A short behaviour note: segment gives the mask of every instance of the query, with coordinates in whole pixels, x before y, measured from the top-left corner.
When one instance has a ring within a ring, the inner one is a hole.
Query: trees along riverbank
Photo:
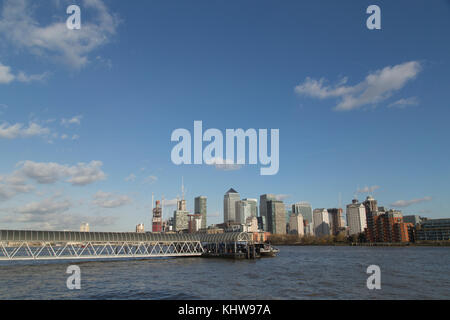
[[[333,245],[337,246],[341,245],[358,246],[450,246],[450,241],[446,240],[440,241],[418,241],[411,243],[410,242],[404,243],[373,243],[367,242],[363,233],[357,235],[347,236],[344,234],[339,234],[336,236],[328,235],[330,236],[319,237],[308,235],[302,236],[290,234],[281,235],[275,234],[270,235],[268,241],[273,245]]]

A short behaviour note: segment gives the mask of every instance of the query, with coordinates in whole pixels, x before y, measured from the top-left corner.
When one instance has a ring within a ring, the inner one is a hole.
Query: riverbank
[[[446,242],[421,243],[307,243],[309,244],[301,243],[293,243],[273,242],[269,242],[275,246],[281,246],[279,245],[286,246],[361,246],[370,247],[374,246],[383,247],[450,247],[450,243]]]
[[[450,247],[450,241],[426,241],[408,242],[404,243],[400,242],[390,243],[373,243],[362,241],[355,241],[355,238],[348,238],[344,236],[329,236],[323,237],[305,236],[301,237],[294,235],[270,235],[269,241],[272,245],[301,246],[384,246],[382,247],[391,246],[399,247],[418,246],[449,247]]]

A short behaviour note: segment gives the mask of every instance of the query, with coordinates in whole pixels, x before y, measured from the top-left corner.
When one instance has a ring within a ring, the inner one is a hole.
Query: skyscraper
[[[152,225],[152,232],[161,232],[162,230],[162,208],[160,205],[160,201],[157,200],[156,202],[156,206],[153,210]]]
[[[199,196],[195,198],[195,206],[194,213],[196,214],[200,214],[201,216],[201,227],[202,229],[206,229],[207,225],[206,216],[207,218],[207,197],[203,196]]]
[[[258,200],[256,199],[250,198],[246,198],[242,200],[244,200],[249,202],[251,207],[251,216],[254,217],[258,217]]]
[[[264,229],[263,230],[267,232],[270,232],[268,226],[268,220],[269,220],[267,216],[267,202],[272,200],[276,200],[276,196],[273,194],[264,194],[260,196],[260,205],[259,203],[260,211],[260,217],[262,217],[261,221],[265,221],[264,225],[263,226]]]
[[[235,209],[236,219],[235,221],[241,224],[245,224],[248,218],[252,217],[252,206],[250,202],[246,200],[240,200],[235,202]]]
[[[186,200],[182,199],[177,201],[177,208],[174,212],[174,217],[173,215],[174,221],[174,226],[173,224],[174,231],[180,231],[187,230],[189,226],[189,216],[188,218],[189,213],[186,209]]]
[[[236,211],[236,206],[235,202],[240,200],[240,196],[239,193],[232,188],[230,188],[224,196],[224,223],[231,222],[236,222],[236,216],[235,209]]]
[[[329,216],[330,226],[332,235],[336,235],[345,228],[345,221],[343,215],[343,210],[340,208],[329,208],[331,209],[327,209]]]
[[[285,206],[283,202],[284,201],[274,200],[267,201],[267,209],[266,213],[267,219],[267,225],[268,231],[274,234],[286,234],[286,219]]]
[[[323,208],[318,208],[320,209],[314,209],[313,213],[314,227],[314,231],[315,235],[319,237],[323,236],[330,235],[330,228],[329,215],[327,210]]]
[[[377,232],[378,234],[376,222],[377,218],[381,213],[378,209],[377,202],[373,197],[370,196],[369,195],[363,203],[366,213],[366,221],[367,223],[366,236],[369,242],[376,242]]]
[[[306,202],[299,202],[292,205],[292,212],[296,214],[302,214],[304,221],[305,219],[308,223],[309,224],[313,224],[314,222],[313,217],[313,213],[312,208],[310,203]]]
[[[304,229],[303,216],[300,214],[291,213],[289,221],[289,233],[292,234],[303,236],[304,234]]]
[[[304,223],[304,231],[305,235],[314,235],[314,229],[313,212],[310,203],[306,202],[299,202],[292,205],[292,213],[299,214],[303,215]]]
[[[359,234],[364,231],[367,226],[366,215],[366,211],[365,206],[361,203],[359,203],[357,199],[353,199],[351,204],[347,204],[347,210],[346,214],[347,218],[347,224],[349,228],[349,235]]]

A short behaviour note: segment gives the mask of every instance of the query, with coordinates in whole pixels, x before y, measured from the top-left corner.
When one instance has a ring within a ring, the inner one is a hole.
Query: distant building
[[[249,198],[242,199],[250,204],[251,208],[251,216],[254,217],[258,217],[258,201],[257,199]]]
[[[422,217],[418,215],[405,215],[407,216],[403,216],[403,221],[406,223],[410,223],[414,225],[415,226],[422,223],[422,222],[427,220],[427,218]]]
[[[301,236],[305,235],[304,234],[304,220],[302,215],[300,214],[291,213],[289,221],[289,233]]]
[[[267,229],[266,222],[266,217],[259,216],[258,218],[257,216],[258,225],[258,229],[264,231]]]
[[[327,209],[329,216],[330,226],[332,235],[336,235],[345,230],[345,226],[346,227],[342,209],[340,208],[329,208],[331,209]]]
[[[411,223],[404,222],[402,212],[395,210],[381,211],[382,207],[376,207],[376,201],[372,197],[368,197],[364,203],[365,209],[369,211],[367,218],[366,239],[370,242],[407,242],[414,241],[414,225]]]
[[[288,234],[289,232],[289,227],[290,217],[292,213],[292,210],[287,208],[286,206],[285,211],[286,217],[286,221],[287,227],[286,225],[287,231]]]
[[[174,219],[173,216],[168,219],[169,220],[163,221],[162,228],[162,232],[172,232],[173,230],[174,223]]]
[[[235,202],[235,214],[236,216],[235,221],[241,224],[245,224],[248,218],[252,217],[252,212],[253,206],[252,208],[252,203],[246,200],[240,200]]]
[[[314,227],[314,231],[315,235],[319,237],[324,236],[330,235],[330,230],[331,232],[330,225],[328,212],[326,209],[322,208],[317,208],[319,209],[314,209],[313,213]]]
[[[435,241],[450,240],[450,218],[443,219],[431,219],[424,221],[417,227],[416,234],[417,240],[430,240]]]
[[[358,234],[363,232],[367,226],[366,215],[366,211],[365,206],[361,203],[359,203],[357,199],[353,199],[351,204],[347,205],[347,210],[346,214],[347,218],[347,224],[349,228],[349,235],[353,235]]]
[[[363,202],[364,208],[365,206],[366,218],[366,225],[367,223],[366,230],[366,237],[369,242],[375,242],[376,240],[376,234],[378,233],[377,228],[375,221],[376,221],[378,216],[382,214],[384,211],[384,207],[382,211],[378,207],[377,201],[371,196],[367,196],[366,200]]]
[[[235,203],[240,200],[240,196],[239,193],[232,188],[230,188],[224,196],[224,222],[236,222],[236,215],[235,208],[236,210],[236,205]]]
[[[275,200],[270,200],[266,202],[267,204],[267,224],[268,232],[271,232],[273,234],[286,234],[286,225],[285,206],[283,201]]]
[[[194,212],[196,214],[200,214],[202,218],[201,224],[201,228],[204,229],[207,227],[207,197],[203,196],[199,196],[195,198],[194,202],[195,207]]]
[[[174,211],[173,220],[173,230],[178,232],[183,231],[187,231],[189,227],[189,219],[188,217],[189,213],[186,209],[186,200],[182,199],[177,201],[177,210]]]
[[[80,227],[80,232],[89,232],[90,230],[89,223],[82,223]]]
[[[310,223],[308,223],[308,221],[304,219],[303,224],[304,222],[304,233],[305,235],[314,236],[314,224]]]
[[[201,228],[202,222],[202,215],[200,214],[196,214],[190,215],[189,213],[188,218],[188,232],[190,233],[194,233],[198,232]]]
[[[143,233],[145,232],[144,228],[144,224],[138,224],[136,227],[136,233]]]
[[[375,228],[376,232],[375,242],[408,242],[411,240],[409,238],[408,225],[412,226],[412,224],[404,223],[402,213],[396,210],[389,210],[389,211],[374,217]]]
[[[160,201],[157,200],[155,204],[156,204],[155,208],[153,209],[152,226],[152,232],[162,232],[162,208],[160,204]]]
[[[310,203],[306,202],[299,202],[292,205],[292,213],[299,214],[300,214],[304,217],[302,218],[308,222],[307,226],[308,225],[312,225],[314,224],[313,217],[313,213],[312,208]]]
[[[259,205],[260,209],[260,217],[263,217],[262,221],[264,222],[263,228],[265,228],[263,230],[267,232],[269,231],[268,226],[267,207],[267,202],[272,200],[276,200],[276,196],[273,194],[264,194],[260,196],[260,201]]]
[[[244,231],[247,232],[259,232],[258,225],[257,217],[252,217],[252,216],[248,218],[247,217]]]
[[[199,231],[200,233],[213,234],[217,234],[224,233],[224,229],[222,228],[218,225],[211,225],[204,229],[200,229]]]

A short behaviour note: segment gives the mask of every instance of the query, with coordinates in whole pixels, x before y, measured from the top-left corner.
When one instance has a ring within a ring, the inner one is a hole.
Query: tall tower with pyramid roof
[[[235,208],[236,206],[236,202],[240,200],[240,196],[238,192],[232,188],[230,188],[226,193],[224,196],[224,221],[225,223],[230,222],[236,222],[236,212]]]

